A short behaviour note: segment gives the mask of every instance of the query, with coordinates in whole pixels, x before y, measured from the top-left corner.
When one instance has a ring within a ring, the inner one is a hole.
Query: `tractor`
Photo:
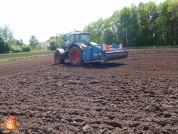
[[[75,31],[73,32],[72,32],[64,34],[63,40],[64,40],[63,46],[61,48],[57,48],[54,54],[54,64],[64,64],[67,59],[72,65],[77,66],[81,65],[85,63],[102,63],[107,61],[120,59],[127,58],[128,54],[128,52],[122,45],[122,44],[117,45],[115,44],[108,45],[106,44],[98,44],[94,42],[90,42],[90,34],[89,32]]]

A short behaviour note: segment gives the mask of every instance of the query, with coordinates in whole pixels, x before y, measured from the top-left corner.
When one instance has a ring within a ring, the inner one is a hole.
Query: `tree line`
[[[0,27],[0,54],[3,53],[7,53],[12,52],[16,53],[21,52],[28,52],[32,49],[41,49],[41,45],[38,41],[38,40],[35,35],[32,35],[29,40],[29,45],[25,44],[23,41],[23,39],[20,39],[18,40],[14,38],[13,32],[10,28],[8,24],[3,25],[5,26]]]
[[[140,2],[138,6],[137,6],[133,4],[129,7],[124,7],[123,9],[116,11],[109,17],[105,19],[100,18],[96,21],[90,23],[86,26],[84,27],[83,31],[86,31],[91,33],[91,40],[98,43],[103,43],[110,44],[114,43],[116,44],[121,43],[125,45],[127,47],[133,47],[156,46],[174,46],[178,45],[178,0],[167,0],[157,5],[156,4],[156,3],[151,1],[147,3]]]
[[[122,43],[126,47],[134,47],[157,46],[169,46],[178,47],[178,0],[166,0],[158,5],[154,2],[150,1],[147,3],[140,2],[138,6],[133,4],[129,7],[125,7],[120,10],[115,11],[111,16],[105,19],[100,18],[97,20],[88,24],[88,25],[84,27],[83,31],[90,32],[91,34],[91,41],[98,43],[107,44],[118,44]],[[8,53],[9,51],[16,52],[25,51],[29,51],[32,49],[41,49],[41,45],[35,35],[32,35],[29,40],[29,45],[24,44],[22,39],[18,40],[14,38],[12,30],[10,29],[8,25],[4,25],[4,27],[0,27],[0,53]],[[49,50],[54,50],[59,47],[63,44],[63,34],[59,34],[61,35],[52,36],[46,41],[50,43]]]

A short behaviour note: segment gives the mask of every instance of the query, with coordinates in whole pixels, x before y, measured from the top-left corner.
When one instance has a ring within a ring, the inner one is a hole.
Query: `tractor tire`
[[[64,64],[64,62],[65,64],[64,59],[61,59],[61,55],[59,51],[56,51],[54,54],[54,63],[55,65],[60,64]]]
[[[69,59],[71,64],[75,66],[78,66],[83,64],[84,63],[83,60],[83,55],[82,51],[79,47],[75,46],[73,46],[69,51]]]

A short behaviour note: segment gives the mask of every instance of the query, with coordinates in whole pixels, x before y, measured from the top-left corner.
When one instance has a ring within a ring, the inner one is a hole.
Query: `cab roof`
[[[69,34],[91,34],[88,32],[76,31],[68,33]]]

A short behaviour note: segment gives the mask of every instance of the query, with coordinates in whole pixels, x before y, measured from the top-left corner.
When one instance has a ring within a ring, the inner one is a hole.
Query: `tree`
[[[12,42],[13,38],[13,34],[10,29],[8,25],[4,25],[4,27],[0,27],[0,53],[9,53],[10,49],[10,45],[8,45]]]
[[[22,39],[18,40],[14,39],[14,40],[16,43],[15,44],[21,47],[24,45],[22,44],[24,44]]]
[[[32,35],[29,41],[29,44],[34,50],[35,48],[38,44],[39,43],[38,40],[35,35]]]
[[[62,47],[63,43],[64,43],[63,38],[63,34],[58,34],[60,35],[55,34],[57,35],[55,36],[50,37],[48,41],[46,42],[50,42],[49,50],[50,49],[51,50],[55,50],[57,48]]]
[[[101,36],[103,32],[104,28],[104,22],[102,18],[100,18],[95,22],[93,22],[89,24],[89,25],[85,27],[83,31],[87,31],[91,33],[91,41],[99,43],[102,43],[102,37]]]
[[[51,51],[56,50],[57,47],[56,46],[54,42],[50,42],[50,44],[49,48]]]
[[[171,34],[170,41],[172,45],[173,45],[177,44],[178,46],[178,1],[176,0],[169,0],[168,7],[167,9],[170,15],[169,24],[170,24],[171,32],[170,30]]]
[[[115,11],[111,17],[104,19],[100,18],[96,21],[89,23],[86,27],[85,25],[84,31],[92,33],[91,34],[91,40],[100,43],[103,41],[106,43],[114,42],[115,43],[123,43],[127,48],[127,46],[132,47],[132,46],[137,47],[167,45],[178,45],[178,4],[177,0],[164,0],[166,1],[157,5],[154,2],[150,1],[147,3],[140,2],[138,6],[136,6],[133,4],[129,7],[125,7],[119,11]],[[112,34],[108,34],[111,32],[112,30]]]
[[[2,37],[0,37],[0,54],[3,53],[9,53],[10,48],[9,47],[4,41]]]
[[[158,31],[157,29],[158,35],[160,37],[158,37],[160,44],[165,45],[169,44],[172,41],[170,40],[171,32],[170,20],[171,16],[170,13],[168,11],[168,5],[169,7],[168,2],[169,4],[168,0],[166,0],[166,1],[162,3],[158,6],[159,10],[159,16],[157,20],[156,21],[156,22],[158,26]]]
[[[120,23],[121,25],[120,20],[120,11],[115,11],[111,17],[110,18],[110,25],[112,29],[114,34],[115,34],[115,41],[116,43],[120,43],[122,38],[121,36],[122,32],[122,28],[120,28]]]
[[[112,30],[110,28],[106,28],[103,33],[102,36],[102,40],[104,44],[112,44],[113,43],[113,39],[114,35]]]
[[[4,27],[2,27],[0,31],[0,35],[3,39],[5,43],[9,44],[7,45],[12,45],[13,41],[14,38],[13,33],[8,24],[5,24]]]
[[[131,5],[130,14],[130,22],[128,30],[128,36],[129,44],[127,45],[131,46],[135,46],[134,47],[139,45],[138,38],[139,38],[138,33],[139,26],[138,21],[138,12],[137,7],[133,4]]]
[[[23,39],[20,39],[19,41],[19,45],[22,47],[24,44]]]

